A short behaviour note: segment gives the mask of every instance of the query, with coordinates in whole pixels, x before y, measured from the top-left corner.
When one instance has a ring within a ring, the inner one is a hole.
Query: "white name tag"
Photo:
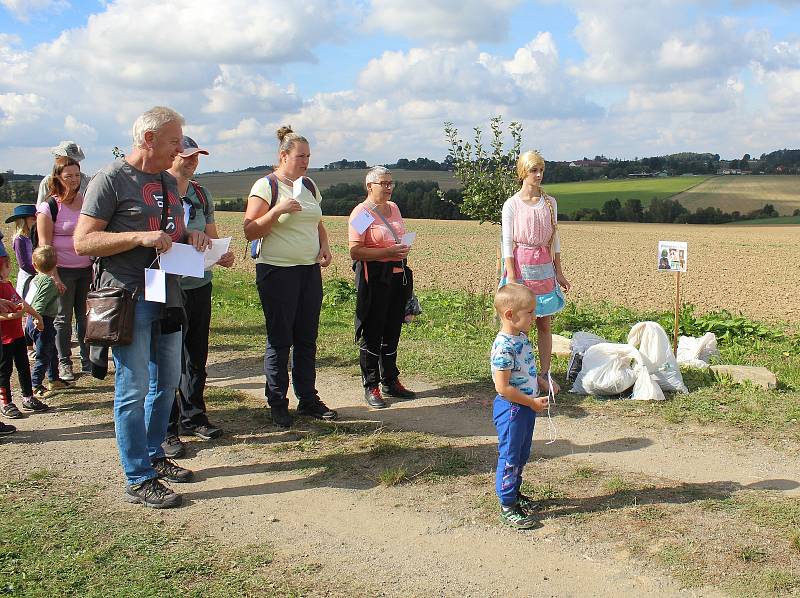
[[[375,220],[375,219],[367,210],[363,210],[352,220],[351,225],[356,231],[360,235],[364,233],[367,229]]]

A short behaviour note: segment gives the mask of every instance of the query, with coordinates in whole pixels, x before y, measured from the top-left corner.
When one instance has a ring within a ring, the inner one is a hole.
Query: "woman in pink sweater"
[[[517,163],[517,175],[521,185],[520,191],[506,201],[502,210],[502,229],[503,275],[500,286],[509,281],[516,281],[524,284],[537,295],[536,317],[537,345],[540,361],[538,383],[541,390],[547,390],[551,362],[552,342],[551,320],[553,315],[564,307],[564,297],[561,289],[568,291],[571,285],[562,272],[560,253],[560,241],[557,228],[557,205],[555,199],[545,193],[541,186],[545,165],[543,158],[537,151],[527,151],[520,156]],[[560,390],[557,384],[553,381],[553,393]]]

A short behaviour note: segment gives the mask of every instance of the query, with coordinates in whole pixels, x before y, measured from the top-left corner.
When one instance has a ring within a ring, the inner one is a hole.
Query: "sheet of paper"
[[[180,243],[173,243],[170,249],[166,252],[160,255],[160,261],[161,269],[165,272],[179,275],[196,277],[200,278],[204,276],[204,253],[198,251],[191,245]]]
[[[166,303],[166,274],[163,270],[146,268],[145,271],[145,300],[148,301]]]
[[[359,235],[363,234],[372,223],[373,223],[375,219],[367,210],[363,210],[352,220],[351,225],[356,231]]]
[[[302,192],[303,186],[303,177],[299,177],[294,181],[293,186],[293,198],[298,198]]]
[[[401,241],[401,245],[411,246],[416,238],[417,234],[416,232],[408,232],[403,235]]]
[[[228,251],[231,239],[231,237],[215,239],[212,240],[212,247],[208,249],[204,252],[204,266],[205,270],[210,270],[215,265],[222,255]]]

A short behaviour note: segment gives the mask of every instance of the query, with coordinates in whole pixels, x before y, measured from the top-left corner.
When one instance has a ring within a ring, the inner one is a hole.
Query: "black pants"
[[[265,393],[269,407],[288,406],[289,366],[289,353],[292,348],[292,381],[295,393],[300,403],[317,400],[318,396],[315,386],[316,347],[322,298],[321,270],[319,264],[282,267],[259,263],[256,267],[256,281],[265,318],[267,335],[264,364],[266,379]]]
[[[167,434],[169,436],[178,435],[180,430],[188,431],[200,426],[209,424],[206,412],[206,406],[203,395],[207,376],[206,368],[208,355],[211,308],[212,282],[201,287],[184,291],[184,305],[187,321],[187,325],[184,331],[182,359],[182,373],[180,383],[172,409]]]
[[[363,323],[362,336],[359,342],[362,379],[365,388],[376,388],[379,383],[390,384],[398,379],[399,371],[396,364],[398,344],[405,312],[406,292],[403,283],[403,272],[392,274],[390,284],[371,283],[370,290],[371,294],[369,310]]]
[[[10,343],[3,345],[0,354],[0,399],[3,403],[11,401],[11,393],[10,380],[12,371],[15,365],[23,397],[29,397],[33,394],[31,378],[31,373],[25,337],[23,336],[14,340]]]

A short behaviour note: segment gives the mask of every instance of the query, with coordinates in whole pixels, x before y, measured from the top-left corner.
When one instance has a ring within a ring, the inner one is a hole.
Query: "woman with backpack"
[[[321,401],[315,387],[316,345],[322,300],[321,267],[327,267],[332,259],[327,232],[322,222],[321,197],[315,184],[305,174],[310,160],[310,149],[307,139],[293,132],[289,126],[283,126],[277,132],[279,143],[279,164],[271,174],[258,180],[253,186],[249,196],[243,225],[246,238],[255,244],[252,255],[256,260],[256,281],[267,327],[267,337],[265,358],[266,394],[273,422],[280,427],[289,428],[294,420],[288,410],[289,354],[292,349],[292,382],[299,403],[298,414],[329,420],[335,419],[338,415]]]
[[[38,206],[36,225],[39,245],[52,245],[56,248],[58,278],[56,282],[63,291],[59,296],[58,313],[54,322],[59,363],[59,378],[65,382],[75,381],[71,355],[72,317],[74,311],[81,359],[81,372],[91,373],[88,348],[84,341],[86,321],[86,299],[91,280],[91,257],[76,254],[73,243],[73,236],[84,198],[79,190],[81,182],[80,163],[68,157],[56,157],[49,190],[50,197]]]

